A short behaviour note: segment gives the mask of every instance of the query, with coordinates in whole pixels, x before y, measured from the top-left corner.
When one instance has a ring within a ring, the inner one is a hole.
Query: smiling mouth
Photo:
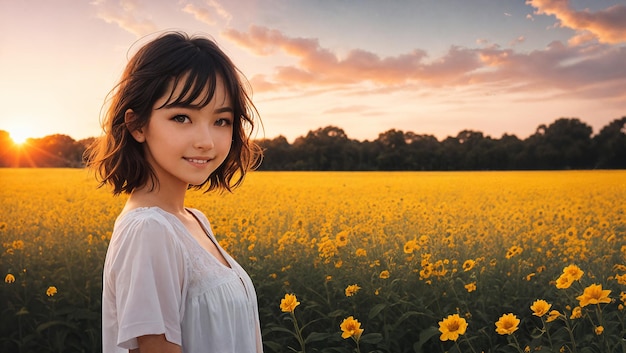
[[[200,159],[186,158],[182,157],[186,160],[192,163],[201,164],[205,164],[209,162],[211,160],[207,159]]]

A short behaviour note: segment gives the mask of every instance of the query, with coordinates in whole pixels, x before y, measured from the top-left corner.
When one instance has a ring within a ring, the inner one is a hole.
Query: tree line
[[[520,139],[514,135],[505,134],[499,139],[486,136],[481,132],[472,130],[463,130],[454,137],[450,136],[440,141],[432,135],[392,129],[380,134],[377,139],[360,141],[349,138],[341,127],[329,126],[310,131],[291,143],[283,136],[255,141],[264,149],[264,159],[259,170],[312,171],[384,171],[407,170],[430,171],[479,170],[553,170],[576,169],[626,169],[626,116],[611,122],[594,135],[592,127],[577,118],[561,118],[548,125],[541,124],[532,135],[525,139]],[[24,145],[14,145],[8,133],[0,129],[0,167],[84,167],[83,154],[93,138],[76,141],[66,135],[57,134],[35,139],[28,139]]]

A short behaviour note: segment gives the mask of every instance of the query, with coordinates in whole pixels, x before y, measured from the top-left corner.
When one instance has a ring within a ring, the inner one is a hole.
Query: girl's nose
[[[214,148],[214,141],[210,127],[199,127],[196,132],[194,139],[194,147],[200,149],[209,150]]]

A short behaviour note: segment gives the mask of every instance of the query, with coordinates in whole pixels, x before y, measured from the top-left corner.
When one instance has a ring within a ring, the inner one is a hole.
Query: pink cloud
[[[296,59],[293,65],[275,67],[274,73],[254,77],[251,82],[256,91],[318,90],[331,88],[347,90],[384,91],[434,87],[459,87],[475,85],[496,85],[507,92],[557,90],[572,94],[582,95],[588,88],[598,91],[598,87],[609,82],[626,85],[626,66],[620,63],[626,62],[626,48],[617,48],[604,44],[569,46],[557,41],[550,44],[547,48],[527,53],[521,53],[494,45],[488,47],[476,49],[453,46],[442,57],[431,59],[424,50],[418,49],[395,56],[383,56],[361,49],[352,49],[342,57],[321,46],[316,38],[291,38],[279,31],[258,26],[250,28],[248,32],[241,32],[231,29],[223,33],[225,37],[242,47],[259,55],[269,55],[281,52]]]
[[[510,42],[510,45],[513,46],[517,45],[518,44],[524,43],[526,39],[525,36],[519,36]]]
[[[98,0],[91,3],[97,8],[97,17],[108,23],[112,23],[117,25],[121,28],[139,37],[157,31],[157,26],[149,20],[144,18],[139,18],[135,15],[138,13],[139,3],[137,0],[121,0],[117,2],[112,2],[104,0]]]
[[[617,43],[626,42],[626,5],[615,5],[600,11],[592,12],[587,9],[580,11],[576,11],[571,8],[569,0],[528,0],[525,2],[535,8],[535,13],[555,16],[560,22],[560,26],[570,28],[580,32],[587,32],[591,34],[601,42],[608,43]],[[580,36],[572,42],[575,44],[581,43],[581,39],[589,40],[590,36],[584,37]]]
[[[200,7],[190,3],[184,6],[182,10],[184,12],[193,15],[195,19],[201,22],[205,23],[209,25],[213,25],[217,24],[217,19],[222,19],[227,21],[231,20],[232,16],[222,5],[213,0],[207,1],[207,7]]]

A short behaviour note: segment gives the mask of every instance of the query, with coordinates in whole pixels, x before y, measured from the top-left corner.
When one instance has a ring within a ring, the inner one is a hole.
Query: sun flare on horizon
[[[9,135],[14,144],[18,146],[24,145],[30,137],[27,131],[23,130],[14,129],[9,131]]]

